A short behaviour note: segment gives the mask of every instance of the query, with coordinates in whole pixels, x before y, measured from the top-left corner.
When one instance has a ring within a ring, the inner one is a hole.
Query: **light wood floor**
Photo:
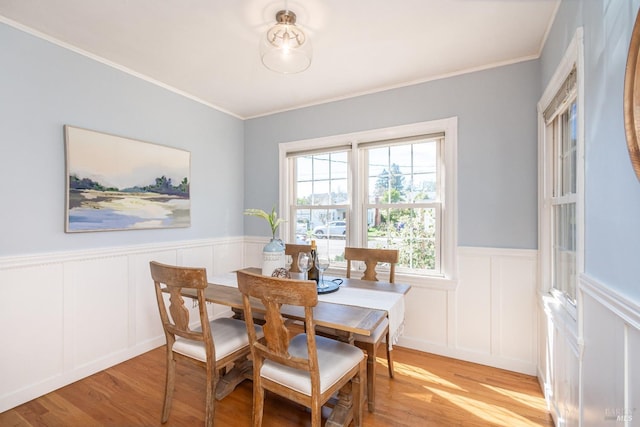
[[[392,380],[388,379],[384,356],[378,358],[377,383],[377,406],[374,415],[365,411],[364,426],[553,426],[537,381],[533,377],[397,347],[394,351],[396,377]],[[0,414],[0,426],[132,426],[159,426],[164,387],[164,346]],[[179,364],[172,410],[167,426],[203,426],[204,412],[204,370],[185,364]],[[218,426],[249,426],[251,421],[252,382],[244,381],[235,391],[217,404],[215,421]],[[306,426],[310,424],[310,416],[305,409],[282,400],[273,395],[267,395],[264,426]]]

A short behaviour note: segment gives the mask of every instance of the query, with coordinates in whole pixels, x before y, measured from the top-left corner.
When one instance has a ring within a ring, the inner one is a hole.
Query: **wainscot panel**
[[[0,269],[0,324],[3,325],[4,338],[9,345],[3,345],[0,367],[0,412],[15,405],[12,395],[23,389],[29,384],[35,384],[45,381],[56,382],[63,371],[64,342],[61,338],[64,334],[64,295],[63,264],[33,265],[27,269]],[[10,399],[10,404],[1,404]],[[28,360],[35,363],[24,363]]]
[[[543,387],[555,424],[564,427],[575,426],[634,425],[640,415],[640,370],[637,362],[640,358],[640,306],[589,276],[582,274],[579,279],[577,298],[577,318],[549,294],[542,293],[539,298],[543,319],[541,330],[538,377]]]
[[[580,292],[582,297],[583,339],[584,343],[581,384],[582,396],[582,425],[636,425],[640,417],[640,377],[638,371],[638,362],[640,358],[640,306],[590,277],[582,276],[580,280]]]
[[[0,370],[0,413],[63,386],[143,353],[164,344],[165,340],[161,325],[149,270],[149,260],[171,264],[206,267],[210,276],[244,267],[244,239],[239,237],[82,251],[0,258],[0,299],[3,303],[0,313],[0,323],[6,325],[19,325],[9,338],[13,345],[4,350]],[[223,316],[231,313],[228,308],[211,305],[208,312],[213,316]],[[196,314],[197,308],[191,307],[191,313]]]
[[[411,302],[407,307],[405,332],[399,343],[403,346],[531,375],[536,375],[537,333],[536,292],[537,250],[459,247],[458,252],[459,277],[455,286],[448,286],[443,294],[446,298],[433,300],[427,295],[416,292],[420,285],[416,285],[410,292]]]

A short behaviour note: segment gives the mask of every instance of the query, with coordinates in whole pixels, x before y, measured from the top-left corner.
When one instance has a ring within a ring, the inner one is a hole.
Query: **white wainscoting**
[[[0,320],[12,345],[3,349],[0,370],[0,412],[8,409],[161,345],[164,341],[148,266],[150,260],[188,266],[205,266],[209,274],[217,274],[248,266],[260,266],[262,248],[267,240],[257,237],[240,237],[65,253],[58,253],[0,259]],[[406,280],[413,286],[406,304],[406,327],[398,345],[529,374],[536,373],[537,329],[535,288],[537,251],[464,247],[458,249],[459,276],[457,281],[425,282],[415,278]],[[213,305],[210,309],[212,316],[227,315],[228,308]]]
[[[0,258],[0,323],[3,327],[4,343],[0,358],[0,413],[63,386],[165,344],[149,270],[149,261],[154,260],[171,264],[206,267],[209,275],[235,270],[244,266],[244,239],[241,237],[176,243],[5,258]],[[225,315],[229,308],[212,305],[209,309],[212,316]]]
[[[637,424],[640,416],[640,306],[591,277],[583,275],[579,279],[577,320],[573,318],[549,295],[541,295],[541,332],[538,377],[544,389],[554,421],[558,427],[619,425],[627,427]]]
[[[428,352],[532,375],[536,374],[537,337],[536,288],[537,250],[459,247],[458,252],[459,275],[457,283],[444,285],[412,283],[412,288],[406,303],[406,327],[398,345]]]
[[[540,335],[538,367],[538,377],[543,390],[556,426],[578,425],[579,413],[579,375],[581,343],[578,336],[578,324],[575,318],[554,298],[548,294],[542,294],[539,299],[540,325]]]
[[[580,290],[582,295],[583,319],[583,336],[584,346],[582,362],[581,388],[582,392],[582,425],[587,426],[618,425],[627,427],[638,425],[640,418],[640,305],[631,301],[603,284],[590,277],[581,277]]]
[[[405,303],[406,307],[404,332],[397,345],[405,347],[532,375],[537,373],[536,364],[538,335],[537,330],[536,290],[537,250],[458,247],[458,281],[428,280],[398,275],[395,281],[412,284],[412,288]],[[245,258],[251,265],[259,265],[264,239],[249,238],[245,251]],[[339,270],[330,270],[330,274],[340,274]]]

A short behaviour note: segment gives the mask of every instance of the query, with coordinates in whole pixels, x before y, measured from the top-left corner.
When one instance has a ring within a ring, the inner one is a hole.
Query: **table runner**
[[[405,310],[404,294],[393,292],[381,291],[359,288],[342,287],[336,292],[318,295],[319,301],[384,310],[388,313],[391,343],[388,343],[390,347],[398,342],[399,337],[403,334]],[[237,276],[235,272],[221,274],[212,276],[207,280],[212,283],[228,286],[237,287]]]
[[[348,305],[358,306],[375,309],[384,310],[388,313],[390,337],[391,341],[389,347],[397,343],[403,331],[404,325],[405,306],[404,301],[404,294],[393,292],[381,291],[359,288],[342,287],[336,292],[318,295],[319,301]]]

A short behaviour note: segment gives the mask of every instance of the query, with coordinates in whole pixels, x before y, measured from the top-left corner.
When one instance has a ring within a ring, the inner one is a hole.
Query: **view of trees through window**
[[[439,240],[440,226],[441,193],[438,181],[438,152],[442,137],[433,138],[415,138],[408,142],[383,145],[373,145],[362,149],[361,170],[349,172],[351,150],[294,156],[294,177],[295,205],[292,212],[296,222],[294,226],[297,243],[308,243],[312,238],[316,240],[320,251],[327,251],[335,266],[344,260],[344,249],[345,245],[378,248],[397,248],[400,252],[399,270],[430,274],[440,272]],[[354,225],[349,222],[352,203],[362,207],[360,218],[353,218]],[[358,185],[349,181],[350,175],[356,179],[363,177],[362,194],[357,194]],[[361,236],[362,242],[349,242],[353,235]],[[350,229],[354,226],[363,232],[351,234]]]
[[[435,271],[439,269],[438,242],[439,194],[437,182],[437,140],[419,140],[411,143],[370,148],[366,151],[367,185],[366,219],[367,223],[367,247],[396,248],[400,250],[400,267],[415,270]]]

